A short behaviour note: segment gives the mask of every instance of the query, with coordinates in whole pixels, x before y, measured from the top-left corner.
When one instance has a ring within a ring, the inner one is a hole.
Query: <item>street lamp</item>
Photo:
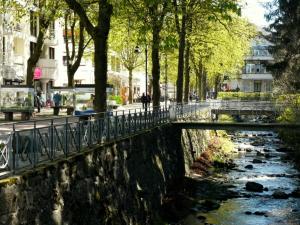
[[[147,98],[148,94],[148,89],[147,91],[148,87],[147,87],[148,85],[148,66],[147,68],[148,62],[148,52],[147,45],[145,45],[145,94]],[[138,54],[142,51],[140,49],[139,46],[136,46],[135,49],[135,53]],[[145,111],[147,111],[147,102],[145,105]]]

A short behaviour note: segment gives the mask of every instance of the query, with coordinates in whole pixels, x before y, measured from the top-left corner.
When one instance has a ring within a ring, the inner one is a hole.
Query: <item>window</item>
[[[112,71],[116,71],[116,60],[115,56],[111,56],[111,69]]]
[[[255,65],[255,69],[256,71],[254,72],[259,73],[260,73],[260,65],[258,64]]]
[[[55,48],[51,47],[49,47],[49,59],[55,59]]]
[[[267,92],[271,92],[272,90],[272,81],[271,83],[270,81],[266,83],[266,90]]]
[[[49,29],[49,33],[50,39],[54,39],[55,37],[55,23],[53,20],[51,23],[50,21]]]
[[[34,53],[36,47],[36,43],[32,42],[30,42],[30,55],[31,57]]]
[[[261,92],[261,81],[254,81],[254,92]]]
[[[31,12],[30,10],[30,33],[31,35],[36,37],[37,35],[37,17],[32,10]]]
[[[116,72],[120,72],[121,70],[121,66],[120,59],[118,58],[116,58]]]
[[[66,66],[67,66],[67,56],[63,56],[63,65]]]
[[[3,35],[2,42],[2,52],[3,60],[2,58],[3,62],[5,61],[6,49],[6,41],[4,36]]]
[[[254,73],[255,73],[255,64],[246,64],[246,72],[247,74]]]

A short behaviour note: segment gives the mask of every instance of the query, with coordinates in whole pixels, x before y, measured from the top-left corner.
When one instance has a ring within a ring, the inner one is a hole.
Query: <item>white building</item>
[[[238,89],[243,92],[271,92],[272,90],[273,77],[270,71],[268,71],[266,65],[275,60],[269,52],[268,49],[271,43],[266,40],[263,37],[259,36],[253,40],[251,44],[251,49],[250,54],[245,59],[245,65],[240,76],[236,79],[230,80],[225,81],[224,90],[234,90]]]
[[[1,46],[0,57],[0,84],[25,84],[27,67],[27,61],[33,51],[34,46],[36,45],[39,26],[39,21],[32,12],[29,12],[27,17],[22,18],[18,23],[14,23],[14,18],[8,14],[4,14],[0,15],[0,42]],[[66,53],[65,48],[64,29],[59,21],[52,23],[49,30],[43,46],[42,53],[36,67],[41,70],[41,78],[36,81],[36,85],[46,96],[51,86],[67,86],[68,81],[67,74],[67,70],[65,61]],[[110,51],[108,58],[108,76],[109,80],[119,80],[120,86],[116,88],[116,94],[120,94],[121,88],[124,95],[128,98],[128,71],[122,65],[120,59],[116,53]],[[74,81],[78,84],[94,84],[94,67],[91,58],[87,58],[83,57],[81,64],[75,75]],[[134,71],[133,80],[133,93],[137,95],[144,91],[145,87],[144,75]]]
[[[20,83],[25,83],[27,67],[27,61],[32,53],[37,41],[38,29],[39,26],[37,18],[30,12],[27,18],[23,18],[18,23],[14,23],[14,18],[8,14],[2,14],[0,21],[1,57],[1,75],[0,84],[10,84],[15,82]],[[58,66],[58,62],[56,58],[57,53],[58,39],[57,40],[58,34],[56,28],[58,24],[56,23],[52,23],[46,37],[40,58],[36,66],[42,70],[42,75],[40,81],[40,86],[43,92],[47,91],[47,85],[54,80],[56,80],[58,75],[57,70]]]

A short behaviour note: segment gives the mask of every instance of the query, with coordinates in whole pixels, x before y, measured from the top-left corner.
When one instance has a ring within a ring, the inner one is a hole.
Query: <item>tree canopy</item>
[[[270,67],[272,69],[277,80],[276,84],[278,85],[278,91],[294,92],[300,89],[300,26],[299,28],[300,20],[300,1],[296,0],[273,0],[273,2],[268,5],[269,13],[266,17],[272,22],[268,30],[269,34],[267,37],[268,39],[273,45],[270,50],[273,55],[275,60],[275,64]]]

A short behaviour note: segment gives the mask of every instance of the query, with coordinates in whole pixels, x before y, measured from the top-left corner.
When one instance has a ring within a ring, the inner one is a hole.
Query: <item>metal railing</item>
[[[176,116],[182,117],[184,114],[196,112],[199,104],[191,105],[178,105],[168,108],[163,107],[157,108],[152,108],[147,111],[140,109],[118,111],[75,117],[73,116],[56,119],[49,119],[29,121],[10,124],[6,124],[6,128],[11,131],[2,136],[2,142],[0,158],[0,169],[7,174],[25,168],[30,168],[35,167],[39,164],[44,162],[66,157],[73,153],[79,152],[97,145],[107,143],[134,135],[144,131],[171,122],[170,111],[175,111]]]
[[[233,100],[218,100],[214,101],[210,101],[210,108],[211,109],[213,113],[220,114],[225,113],[235,115],[248,115],[256,116],[271,115],[278,116],[287,107],[294,107],[291,105],[283,102],[263,101],[253,101]]]
[[[198,111],[209,112],[213,109],[220,108],[229,108],[237,105],[237,102],[213,101],[206,101],[204,102],[182,105],[176,104],[170,105],[167,109],[166,107],[154,108],[148,108],[148,112],[142,109],[125,110],[95,114],[88,116],[71,116],[59,118],[27,121],[16,123],[10,123],[0,126],[0,178],[4,174],[8,174],[24,168],[28,168],[35,167],[41,163],[69,156],[70,154],[80,152],[87,148],[91,148],[99,144],[103,144],[122,139],[170,122],[176,120],[186,119],[185,117],[193,118],[194,115],[199,115]],[[238,102],[241,111],[244,106],[249,104],[245,102]]]

